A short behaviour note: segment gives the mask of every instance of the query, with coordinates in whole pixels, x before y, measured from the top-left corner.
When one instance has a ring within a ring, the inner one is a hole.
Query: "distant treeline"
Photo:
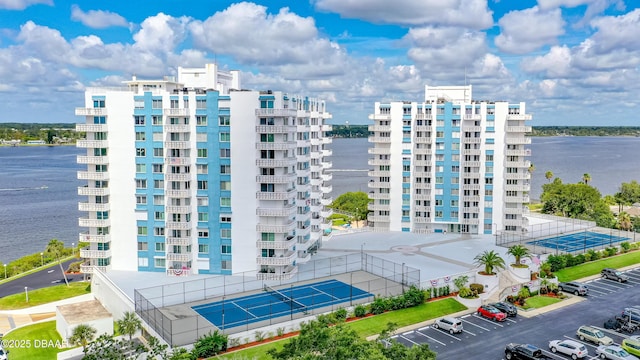
[[[0,140],[20,140],[24,142],[31,140],[44,140],[48,143],[52,143],[56,139],[66,139],[72,141],[76,140],[80,138],[84,138],[84,133],[78,133],[75,131],[76,123],[0,123]]]
[[[530,135],[538,137],[549,136],[640,136],[640,127],[606,126],[608,127],[578,126],[534,126]],[[351,138],[360,138],[369,136],[368,125],[333,125],[333,131],[327,133],[332,137]]]

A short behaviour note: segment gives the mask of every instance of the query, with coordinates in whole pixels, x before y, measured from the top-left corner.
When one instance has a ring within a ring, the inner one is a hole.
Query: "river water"
[[[76,156],[85,150],[69,146],[43,147],[24,147],[0,147],[0,261],[6,263],[24,255],[43,251],[50,239],[57,238],[70,246],[77,241],[80,230],[77,224],[80,214],[77,203],[82,199],[77,194],[77,188],[84,184],[77,179],[77,171],[83,168],[76,163]],[[603,195],[615,193],[622,182],[640,179],[640,156],[636,155],[640,146],[640,138],[626,137],[546,137],[532,139],[532,155],[530,159],[536,168],[532,178],[531,198],[538,199],[541,193],[541,185],[546,182],[544,175],[546,171],[551,171],[565,182],[579,182],[584,173],[589,173],[592,179],[591,184],[600,190]],[[333,139],[333,184],[334,198],[347,191],[368,191],[367,162],[370,156],[367,152],[369,145],[367,138],[354,139]]]

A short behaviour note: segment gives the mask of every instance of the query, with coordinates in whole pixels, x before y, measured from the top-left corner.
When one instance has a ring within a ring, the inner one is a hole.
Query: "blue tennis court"
[[[605,234],[587,231],[577,233],[561,235],[529,242],[526,243],[530,245],[540,246],[567,252],[572,252],[583,251],[592,248],[612,245],[624,241],[628,240],[631,238],[616,236],[609,234]]]
[[[328,280],[326,281],[281,289],[267,289],[262,293],[195,306],[191,308],[220,329],[227,329],[252,323],[284,316],[292,316],[299,313],[306,313],[312,309],[335,305],[374,296],[367,292],[337,280]]]

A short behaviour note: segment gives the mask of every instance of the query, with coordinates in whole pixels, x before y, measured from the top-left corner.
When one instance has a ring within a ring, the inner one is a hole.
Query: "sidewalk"
[[[85,294],[83,295],[58,301],[37,306],[16,310],[0,310],[0,334],[5,334],[14,329],[24,326],[43,321],[51,320],[55,319],[56,311],[57,306],[93,300],[94,296],[91,294]]]

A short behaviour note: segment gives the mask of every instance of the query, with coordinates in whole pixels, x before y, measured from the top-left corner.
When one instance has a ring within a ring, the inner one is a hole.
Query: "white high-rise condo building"
[[[424,102],[401,101],[386,103],[377,102],[370,118],[375,123],[369,127],[372,134],[368,140],[374,145],[369,148],[371,170],[369,174],[370,197],[373,201],[369,206],[370,213],[368,219],[374,231],[398,231],[424,233],[443,232],[478,234],[490,234],[500,232],[521,232],[526,230],[530,184],[530,150],[526,148],[531,139],[525,135],[532,129],[524,123],[532,118],[522,102],[514,104],[501,101],[477,101],[472,99],[472,86],[425,87]]]
[[[308,261],[320,245],[329,224],[325,219],[332,213],[327,207],[331,202],[330,145],[331,139],[324,135],[332,127],[324,123],[331,117],[323,101],[276,91],[242,91],[238,71],[220,71],[214,63],[202,68],[179,68],[177,79],[167,77],[161,80],[141,80],[134,77],[120,88],[88,88],[85,93],[85,106],[76,109],[76,115],[84,117],[84,124],[77,124],[77,131],[86,132],[86,140],[79,141],[77,146],[86,149],[86,154],[78,157],[78,163],[86,165],[86,170],[78,172],[78,178],[88,182],[78,193],[88,198],[78,206],[86,214],[78,223],[87,230],[80,234],[80,241],[90,243],[79,253],[87,260],[81,268],[83,272],[92,272],[93,268],[161,272],[169,275],[257,273],[260,279],[286,279],[296,274],[300,263]]]

